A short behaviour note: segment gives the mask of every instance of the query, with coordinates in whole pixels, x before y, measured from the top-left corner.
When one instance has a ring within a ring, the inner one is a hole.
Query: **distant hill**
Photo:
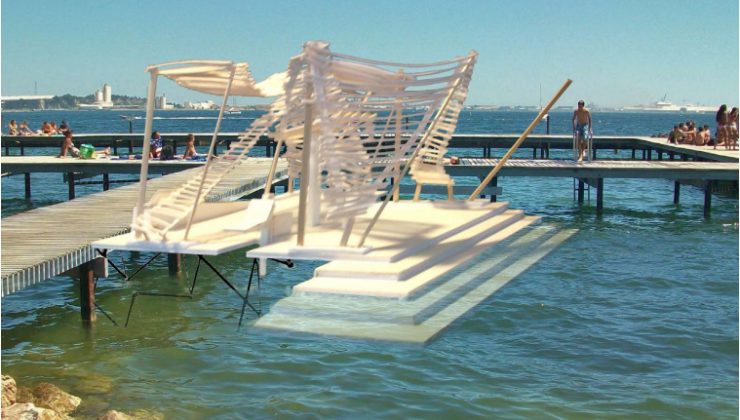
[[[55,96],[51,99],[44,100],[44,109],[77,109],[79,104],[91,104],[95,102],[95,98],[92,94],[85,96],[77,96],[69,94],[59,96]],[[117,106],[130,107],[145,107],[146,99],[142,98],[124,95],[117,95],[113,94],[111,98],[113,103]],[[38,108],[38,101],[9,101],[3,104],[3,110]]]

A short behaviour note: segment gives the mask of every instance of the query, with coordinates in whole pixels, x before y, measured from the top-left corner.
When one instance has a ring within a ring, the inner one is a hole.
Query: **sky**
[[[329,41],[334,52],[391,62],[424,63],[446,60],[476,50],[479,55],[466,104],[473,105],[538,105],[541,85],[543,105],[569,78],[574,81],[558,105],[570,105],[581,99],[607,108],[651,103],[665,96],[675,104],[737,105],[739,101],[738,0],[722,1],[642,0],[568,2],[562,1],[400,1],[216,1],[63,1],[4,0],[1,7],[1,67],[0,90],[3,96],[33,94],[36,82],[39,94],[91,95],[105,83],[112,85],[113,93],[145,97],[149,78],[143,71],[149,65],[188,59],[217,59],[249,62],[253,77],[259,81],[276,72],[284,71],[290,58],[300,53],[302,43],[311,40]],[[192,92],[160,77],[157,94],[166,93],[169,102],[193,101],[218,98]],[[241,97],[236,104],[266,103],[270,101]]]

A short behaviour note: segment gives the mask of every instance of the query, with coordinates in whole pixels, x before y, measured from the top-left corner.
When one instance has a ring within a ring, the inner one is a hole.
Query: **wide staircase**
[[[543,257],[574,232],[545,227],[530,228],[539,223],[540,217],[525,216],[521,210],[510,210],[505,203],[491,203],[491,216],[450,234],[444,234],[410,253],[402,251],[371,258],[375,251],[368,253],[364,259],[336,260],[316,268],[313,278],[294,287],[292,295],[276,303],[267,315],[259,319],[253,327],[254,331],[327,335],[376,340],[427,344],[452,322],[482,302],[502,286]],[[493,247],[498,251],[487,251],[485,259],[478,256]]]
[[[196,203],[196,199],[200,202],[204,201],[209,192],[237,165],[243,161],[262,135],[268,131],[275,118],[272,113],[267,113],[253,122],[247,131],[241,134],[238,142],[230,144],[229,149],[219,157],[211,160],[205,180],[202,184],[202,189],[198,198],[198,193],[205,172],[205,168],[196,175],[161,199],[145,209],[143,214],[137,217],[131,227],[133,231],[144,234],[147,240],[167,240],[167,235],[173,228],[183,228]]]

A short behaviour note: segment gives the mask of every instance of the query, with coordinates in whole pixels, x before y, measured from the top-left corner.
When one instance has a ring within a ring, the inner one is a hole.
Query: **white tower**
[[[103,88],[103,92],[104,102],[111,103],[112,101],[112,90],[110,86],[104,83]]]
[[[103,100],[103,93],[101,90],[97,90],[95,93],[95,102],[98,103],[102,102]]]

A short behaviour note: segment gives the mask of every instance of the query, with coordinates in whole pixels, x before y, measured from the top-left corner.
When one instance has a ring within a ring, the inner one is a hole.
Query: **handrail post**
[[[207,160],[196,197],[193,208],[188,221],[185,234],[183,239],[187,240],[191,227],[199,202],[204,184],[207,177],[210,165],[212,161],[216,142],[225,107],[227,103],[231,86],[232,84],[236,69],[236,65],[232,64],[230,76],[225,90],[216,125],[208,153]]]
[[[151,132],[153,123],[153,117],[156,98],[156,90],[158,71],[155,69],[150,72],[150,78],[147,101],[147,105],[142,154],[142,162],[140,172],[140,180],[139,191],[136,209],[134,213],[132,223],[135,223],[136,218],[143,213],[143,208],[146,197],[146,188],[148,173],[148,167],[150,151]]]
[[[467,201],[473,201],[500,170],[506,162],[536,126],[544,116],[568,88],[572,82],[572,80],[568,79],[561,88],[546,106],[539,114],[517,141],[497,165],[481,183],[478,187],[470,196]]]
[[[297,246],[304,246],[307,211],[308,190],[310,183],[310,167],[309,162],[311,151],[311,144],[313,117],[313,106],[310,100],[313,90],[313,86],[312,82],[307,82],[306,90],[304,98],[305,104],[304,133],[302,150],[300,182],[299,197],[299,203],[297,235]]]
[[[282,137],[278,142],[274,154],[273,159],[266,183],[264,192],[262,198],[264,199],[269,197],[271,186],[273,181],[277,166],[280,152],[283,142]]]

